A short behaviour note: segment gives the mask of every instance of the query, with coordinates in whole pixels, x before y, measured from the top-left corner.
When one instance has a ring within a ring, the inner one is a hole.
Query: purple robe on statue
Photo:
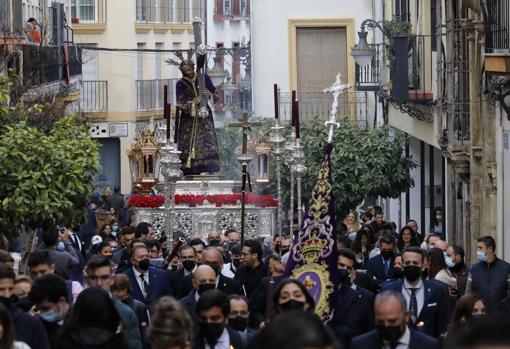
[[[180,123],[177,140],[178,144],[178,148],[181,153],[180,157],[182,164],[182,170],[185,175],[198,175],[205,172],[211,173],[220,172],[218,146],[213,117],[210,107],[208,107],[209,114],[206,118],[202,118],[192,111],[193,106],[192,102],[196,97],[200,97],[197,78],[194,82],[184,77],[176,83],[176,92],[177,102],[181,109]],[[210,78],[206,74],[205,79],[207,89],[213,96],[217,91]],[[190,154],[194,154],[193,158],[189,159]]]

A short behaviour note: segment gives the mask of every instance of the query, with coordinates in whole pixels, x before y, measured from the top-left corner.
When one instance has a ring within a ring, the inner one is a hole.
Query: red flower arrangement
[[[230,194],[208,195],[196,195],[188,194],[182,195],[176,194],[175,201],[176,205],[186,205],[190,207],[201,206],[206,201],[210,204],[220,208],[224,205],[233,205],[240,204],[241,200],[241,194]],[[144,196],[135,194],[130,197],[128,204],[128,208],[132,207],[149,208],[156,208],[164,205],[165,200],[163,196]],[[270,195],[263,195],[248,193],[246,195],[246,204],[251,204],[257,207],[276,207],[279,203]]]

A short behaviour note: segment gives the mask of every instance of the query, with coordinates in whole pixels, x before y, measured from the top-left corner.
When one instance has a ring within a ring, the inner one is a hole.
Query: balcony
[[[315,120],[317,117],[323,121],[329,120],[333,98],[331,94],[325,94],[321,92],[298,92],[297,97],[299,104],[300,119],[305,122]],[[368,114],[369,110],[367,96],[366,92],[347,92],[339,96],[339,104],[337,112],[337,117],[348,116],[357,123],[359,128],[364,130],[368,129]],[[289,92],[280,92],[280,112],[283,119],[290,120],[292,115],[291,104],[292,94]]]
[[[67,108],[66,112],[70,114],[79,112],[91,114],[97,117],[104,117],[108,109],[108,81],[85,80],[81,82],[80,95],[80,99],[74,103],[70,104]]]
[[[71,20],[73,29],[76,34],[100,34],[106,30],[107,18],[107,0],[73,0],[71,6]]]
[[[204,10],[202,4],[202,0],[191,0],[191,7],[189,0],[136,0],[136,23],[135,27],[137,32],[144,33],[153,30],[158,33],[163,33],[170,30],[175,34],[183,33],[186,30],[191,31],[191,23],[193,18],[198,17],[203,18],[203,14]]]
[[[392,82],[391,85],[391,95],[398,103],[425,104],[433,104],[433,99],[432,86],[433,80],[432,57],[432,37],[425,35],[415,35],[407,37],[399,37],[394,39],[394,60],[393,67],[390,74]]]
[[[142,113],[145,112],[151,112],[155,111],[160,114],[163,108],[163,96],[164,86],[168,85],[169,102],[174,106],[176,105],[175,86],[178,79],[156,79],[152,80],[136,80],[137,100],[137,111]]]
[[[63,54],[60,47],[46,46],[22,45],[18,48],[23,52],[23,68],[22,66],[23,81],[25,86],[31,87],[66,79],[67,75],[67,68],[64,62]],[[70,77],[81,75],[82,71],[81,63],[82,61],[82,49],[74,46],[69,47],[68,65]]]
[[[507,75],[510,71],[510,3],[506,0],[487,0],[486,40],[485,41],[486,50],[485,57],[485,70],[489,73]]]

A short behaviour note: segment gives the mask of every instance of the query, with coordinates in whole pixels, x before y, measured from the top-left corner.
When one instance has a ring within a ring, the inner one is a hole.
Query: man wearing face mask
[[[224,264],[221,273],[225,276],[230,278],[234,278],[236,271],[240,268],[242,264],[242,260],[241,245],[239,244],[236,244],[232,245],[228,253],[230,254],[230,262]]]
[[[447,248],[446,253],[445,261],[449,269],[452,273],[454,277],[457,281],[457,288],[458,296],[461,297],[465,293],[468,275],[469,271],[464,261],[464,255],[465,257],[464,249],[461,247],[456,245],[452,245]]]
[[[476,251],[478,262],[472,265],[469,274],[466,287],[466,293],[471,292],[475,293],[483,298],[489,315],[496,311],[498,303],[505,299],[509,293],[510,289],[510,264],[496,256],[496,246],[494,238],[490,236],[483,236],[477,240]]]
[[[29,294],[30,300],[35,304],[45,328],[48,339],[52,348],[58,347],[64,319],[71,307],[68,297],[68,291],[66,285],[65,280],[56,274],[50,273],[42,276],[36,279]],[[39,344],[32,344],[34,348],[39,348]]]
[[[230,311],[230,302],[227,296],[218,290],[209,290],[201,295],[197,303],[196,309],[199,320],[199,329],[198,334],[193,341],[192,347],[198,349],[239,349],[243,348],[241,337],[235,330],[232,330],[226,326],[227,324]]]
[[[193,275],[192,284],[193,288],[186,297],[179,300],[180,303],[185,307],[189,314],[194,325],[194,326],[198,324],[198,317],[196,311],[196,305],[198,300],[203,293],[209,290],[215,289],[216,285],[216,275],[214,271],[210,266],[206,265],[199,265]]]
[[[228,326],[232,329],[238,332],[241,338],[244,347],[248,346],[247,345],[254,336],[256,332],[248,327],[250,313],[249,308],[248,301],[247,297],[236,295],[229,296],[230,304],[230,311],[228,321]]]
[[[439,345],[437,340],[412,329],[406,324],[409,320],[410,315],[406,308],[406,300],[400,293],[392,291],[384,291],[376,296],[374,306],[376,322],[376,330],[364,334],[354,338],[350,347],[352,349],[364,349],[368,348],[375,349],[438,349]]]
[[[207,245],[210,246],[217,246],[221,244],[221,235],[219,232],[215,231],[210,231],[208,234],[207,241]]]
[[[394,267],[395,251],[395,240],[393,236],[389,234],[382,235],[380,242],[380,254],[370,258],[367,264],[367,273],[370,277],[374,277],[378,280],[379,284],[392,279],[395,277]]]
[[[170,275],[170,283],[173,290],[175,294],[178,294],[180,290],[183,278],[188,275],[194,273],[197,267],[197,255],[195,250],[192,246],[188,245],[183,245],[179,250],[179,257],[182,267],[175,272]]]
[[[172,294],[172,292],[168,276],[165,271],[150,267],[150,260],[147,248],[143,245],[134,245],[131,252],[131,263],[132,267],[127,269],[123,274],[127,275],[130,280],[133,292],[132,293],[133,298],[145,304],[149,307],[162,296]]]
[[[244,294],[242,285],[237,281],[221,274],[221,270],[223,265],[223,256],[217,247],[211,246],[205,249],[202,254],[202,265],[208,265],[214,270],[216,277],[216,288],[224,293],[228,295],[233,294]],[[179,299],[187,295],[193,288],[192,281],[194,276],[190,274],[182,278],[182,284],[178,294]]]
[[[55,265],[55,273],[64,278],[68,279],[68,271],[79,265],[80,261],[77,253],[69,239],[69,231],[62,227],[60,230],[49,229],[43,232],[42,239],[45,245],[40,249],[48,251]]]
[[[401,293],[406,301],[410,315],[408,324],[410,328],[431,336],[437,338],[445,332],[449,316],[449,310],[448,299],[449,295],[447,286],[434,280],[426,280],[422,279],[422,273],[424,266],[424,251],[417,247],[409,247],[404,252],[402,256],[405,276],[403,280],[399,280],[383,284],[383,290],[391,290]]]
[[[50,344],[43,322],[38,318],[25,313],[22,309],[17,306],[18,299],[14,294],[15,273],[6,263],[0,263],[0,301],[9,311],[13,321],[15,337],[15,340],[24,342],[33,348],[51,349]]]
[[[350,250],[341,248],[338,252],[338,276],[339,288],[336,295],[336,300],[333,319],[328,324],[331,328],[340,342],[347,348],[351,340],[355,335],[365,332],[367,328],[373,329],[373,315],[370,316],[373,300],[368,299],[365,294],[352,288],[352,281],[355,276],[354,264],[355,260],[355,254]],[[369,313],[366,312],[368,307]]]

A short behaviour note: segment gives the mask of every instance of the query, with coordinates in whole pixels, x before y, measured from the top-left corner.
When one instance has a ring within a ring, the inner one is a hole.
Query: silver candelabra
[[[178,150],[177,144],[172,142],[169,138],[160,137],[160,170],[164,179],[161,183],[165,199],[165,230],[168,234],[167,239],[169,243],[173,240],[173,236],[175,217],[175,203],[176,183],[183,177],[183,173],[181,169],[181,163],[179,155],[182,153]],[[166,134],[166,126],[162,126],[161,130],[163,135]]]
[[[278,119],[275,119],[274,127],[271,127],[271,134],[270,141],[272,144],[272,153],[273,157],[276,162],[277,189],[278,203],[278,209],[277,230],[281,241],[281,236],[282,232],[281,228],[281,221],[283,217],[282,204],[281,171],[281,165],[282,155],[284,154],[284,150],[283,146],[285,142],[285,139],[282,135],[283,126],[281,126]]]
[[[306,174],[307,170],[305,163],[305,159],[303,150],[304,148],[301,144],[299,138],[295,138],[294,149],[292,156],[294,172],[295,172],[296,182],[298,217],[298,225],[299,225],[298,229],[300,228],[302,217],[303,212],[302,211],[302,177]]]

